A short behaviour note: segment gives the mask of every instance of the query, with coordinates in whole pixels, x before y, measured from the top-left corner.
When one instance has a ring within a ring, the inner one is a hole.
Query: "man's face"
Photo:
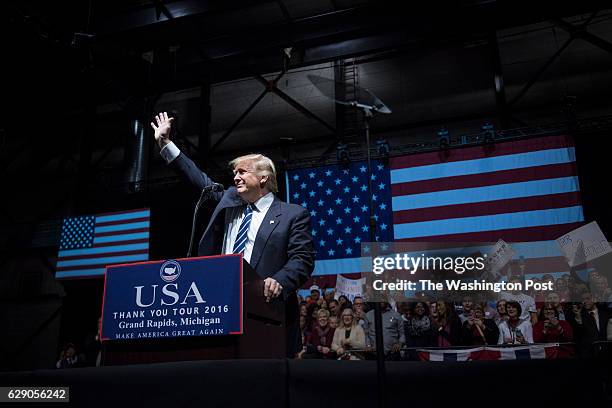
[[[589,294],[585,294],[582,296],[582,300],[583,306],[586,310],[592,310],[594,306],[594,303],[591,295]]]
[[[267,180],[267,176],[261,176],[257,175],[252,162],[247,160],[237,162],[233,170],[234,176],[234,183],[241,198],[246,201],[251,203],[254,202],[263,195],[262,190],[263,185],[265,185],[264,181]]]
[[[317,301],[319,298],[319,294],[318,290],[312,290],[311,293],[311,298],[313,301]]]

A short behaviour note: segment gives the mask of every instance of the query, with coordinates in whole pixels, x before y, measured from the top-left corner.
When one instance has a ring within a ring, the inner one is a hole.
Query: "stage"
[[[245,360],[199,361],[56,370],[41,370],[26,372],[0,373],[0,386],[70,386],[70,406],[87,407],[131,406],[158,407],[258,407],[377,407],[376,382],[376,365],[374,361],[277,360]],[[602,360],[530,360],[524,361],[416,362],[387,362],[387,395],[388,407],[419,406],[436,407],[446,405],[454,407],[465,406],[589,406],[610,406],[609,388],[611,367]]]

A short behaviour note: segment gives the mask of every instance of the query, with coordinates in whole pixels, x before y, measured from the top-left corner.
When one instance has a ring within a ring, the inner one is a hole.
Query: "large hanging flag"
[[[373,164],[372,196],[377,224],[376,238],[382,242],[498,242],[499,238],[507,242],[529,242],[553,240],[581,225],[584,219],[581,203],[573,140],[567,136],[550,136],[402,156],[389,159],[388,165],[378,161]],[[310,211],[317,254],[314,276],[359,273],[362,268],[359,261],[361,242],[369,242],[367,168],[364,161],[346,167],[330,166],[289,171],[287,177],[288,201],[302,205]],[[537,254],[526,258],[538,258]]]
[[[496,242],[500,239],[509,242],[552,240],[579,226],[584,220],[579,193],[579,186],[573,142],[567,135],[498,143],[494,145],[473,147],[452,150],[399,157],[391,160],[392,208],[396,241],[429,241]]]
[[[148,260],[149,248],[150,209],[142,209],[94,215],[82,216],[64,219],[62,226],[60,245],[57,261],[56,278],[66,278],[87,277],[105,274],[105,265],[117,264]]]

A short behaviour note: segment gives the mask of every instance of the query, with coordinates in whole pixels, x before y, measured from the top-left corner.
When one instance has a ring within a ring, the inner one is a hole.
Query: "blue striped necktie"
[[[252,218],[253,208],[252,204],[248,204],[244,211],[244,217],[241,223],[234,245],[233,249],[233,253],[244,253],[245,248],[248,237],[248,233]]]

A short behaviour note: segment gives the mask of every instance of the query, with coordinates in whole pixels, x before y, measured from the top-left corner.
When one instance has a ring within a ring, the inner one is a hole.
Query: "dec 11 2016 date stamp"
[[[69,387],[0,387],[0,403],[5,402],[69,402]]]

